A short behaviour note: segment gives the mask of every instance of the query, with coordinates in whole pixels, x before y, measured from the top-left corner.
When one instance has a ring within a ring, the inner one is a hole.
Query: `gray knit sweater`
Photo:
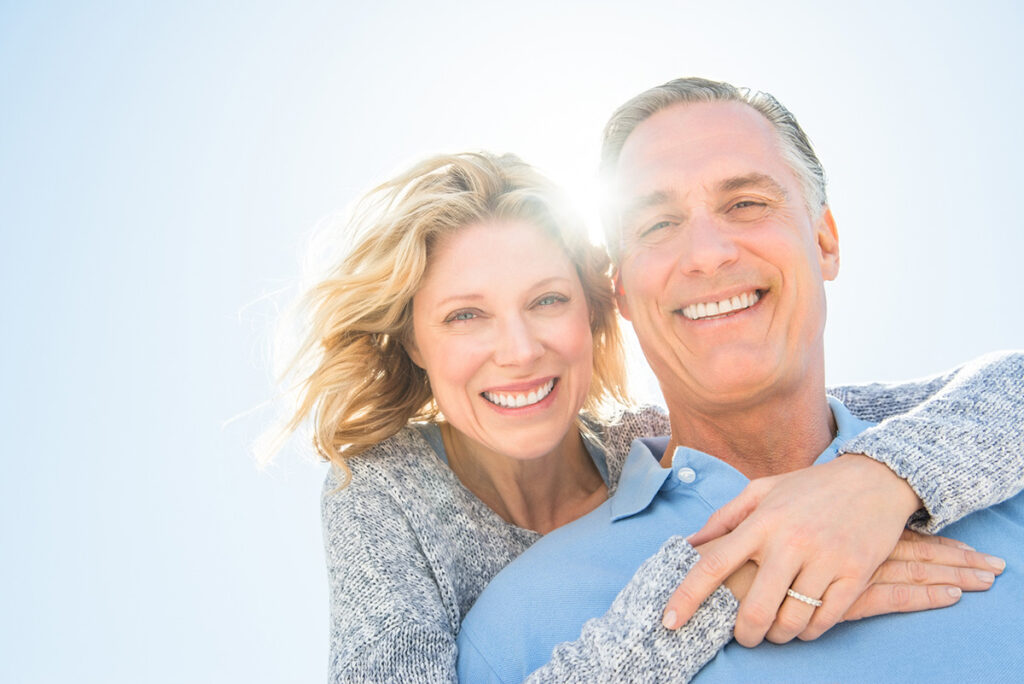
[[[328,473],[323,491],[322,510],[330,590],[331,626],[329,673],[331,682],[455,682],[456,637],[462,618],[491,578],[539,537],[538,533],[506,523],[462,485],[417,428],[408,428],[351,461],[352,484],[341,490],[333,472]],[[993,354],[941,376],[907,384],[843,387],[829,390],[857,416],[882,423],[848,443],[845,451],[867,453],[905,477],[925,503],[928,514],[916,526],[933,532],[971,512],[1007,498],[1024,487],[1024,456],[1021,452],[1024,417],[1024,354]],[[558,646],[550,663],[532,676],[531,681],[686,681],[730,639],[737,603],[728,591],[720,588],[687,625],[674,633],[660,628],[660,613],[669,595],[696,559],[696,553],[685,541],[674,537],[644,564],[604,617],[588,622],[579,641]],[[607,464],[598,464],[613,491],[633,437],[668,433],[668,419],[656,408],[626,413],[617,424],[602,429]]]

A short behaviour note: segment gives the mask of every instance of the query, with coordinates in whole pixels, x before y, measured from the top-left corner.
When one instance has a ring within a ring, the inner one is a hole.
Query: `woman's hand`
[[[963,591],[983,591],[990,588],[1001,568],[995,569],[984,555],[964,548],[962,542],[942,537],[933,537],[906,530],[888,559],[876,571],[865,591],[854,602],[841,621],[848,621],[895,612],[912,612],[946,607],[957,602]],[[757,565],[749,561],[727,578],[724,583],[740,601],[746,596],[757,572]],[[784,632],[776,632],[774,625],[766,635],[767,640],[777,643],[784,643],[792,638]]]
[[[908,484],[884,465],[862,455],[845,455],[826,464],[778,476],[755,480],[735,499],[714,514],[702,529],[690,538],[702,556],[669,601],[664,618],[665,627],[676,628],[688,620],[703,600],[720,584],[750,560],[757,565],[742,572],[744,587],[735,633],[738,643],[752,647],[766,637],[778,644],[798,637],[813,640],[839,621],[883,613],[941,607],[957,600],[943,589],[952,585],[966,590],[987,589],[974,570],[998,574],[1003,564],[952,540],[901,538],[907,518],[921,503]],[[823,602],[819,608],[786,596],[787,588]]]

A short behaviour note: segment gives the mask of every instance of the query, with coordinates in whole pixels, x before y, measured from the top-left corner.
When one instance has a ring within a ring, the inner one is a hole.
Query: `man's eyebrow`
[[[659,190],[633,198],[625,203],[620,213],[620,219],[622,223],[627,224],[638,214],[651,207],[666,203],[670,200],[672,196],[669,192]]]
[[[718,184],[718,188],[719,192],[728,192],[750,188],[763,188],[775,193],[785,200],[789,195],[782,186],[770,176],[760,173],[752,173],[746,175],[729,178],[722,181]]]

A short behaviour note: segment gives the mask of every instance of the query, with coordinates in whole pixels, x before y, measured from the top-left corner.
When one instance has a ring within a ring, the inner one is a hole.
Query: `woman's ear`
[[[410,333],[407,338],[403,340],[402,345],[409,357],[415,365],[423,369],[422,356],[416,344],[414,335]]]

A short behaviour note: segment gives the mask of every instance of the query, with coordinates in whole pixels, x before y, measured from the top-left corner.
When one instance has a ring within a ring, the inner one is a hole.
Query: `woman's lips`
[[[529,407],[539,403],[549,396],[557,382],[557,378],[550,378],[529,389],[514,390],[506,389],[485,391],[480,394],[489,402],[499,407],[512,409]]]

